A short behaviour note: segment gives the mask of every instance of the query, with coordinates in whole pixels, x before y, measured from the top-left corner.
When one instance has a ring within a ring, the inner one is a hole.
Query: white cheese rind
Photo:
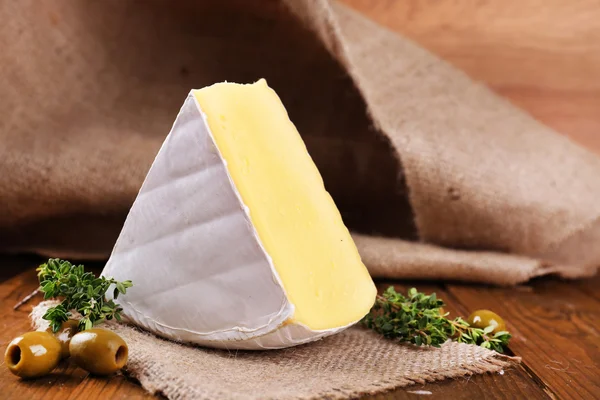
[[[307,327],[287,321],[294,315],[294,307],[288,300],[272,261],[264,249],[249,217],[250,210],[244,205],[226,168],[226,163],[217,148],[205,118],[191,93],[186,100],[170,132],[160,150],[131,209],[109,260],[102,274],[120,280],[132,279],[134,286],[116,300],[123,308],[123,315],[135,324],[165,338],[213,347],[236,349],[271,349],[288,347],[312,341],[337,332],[346,327],[314,332]]]

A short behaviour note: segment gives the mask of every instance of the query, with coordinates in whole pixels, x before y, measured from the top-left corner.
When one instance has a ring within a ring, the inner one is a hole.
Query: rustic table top
[[[380,0],[342,0],[348,5],[389,28],[405,35],[489,86],[549,126],[600,153],[600,3],[595,0],[574,0],[480,2],[457,0],[438,2],[415,0],[398,1]],[[508,352],[523,358],[523,363],[499,374],[480,375],[409,387],[375,397],[379,399],[440,398],[464,399],[479,398],[499,399],[514,398],[600,398],[600,290],[600,277],[589,280],[566,282],[546,277],[512,289],[453,283],[398,282],[380,282],[380,288],[392,284],[402,290],[414,285],[421,291],[435,292],[448,303],[447,309],[453,316],[466,314],[475,309],[492,308],[506,319],[508,328],[514,334]],[[50,377],[22,383],[2,366],[0,370],[0,398],[11,399],[47,398],[52,399],[119,399],[152,398],[137,383],[121,376],[110,379],[95,378],[65,362]],[[39,260],[28,257],[6,259],[0,263],[0,344],[2,351],[11,338],[29,329],[28,316],[31,304],[13,312],[13,305],[38,286],[34,269]]]
[[[590,280],[566,282],[550,278],[539,279],[519,287],[503,288],[453,283],[401,282],[377,282],[381,290],[392,284],[399,290],[405,291],[413,286],[424,292],[436,292],[447,304],[446,309],[452,316],[467,315],[471,311],[482,308],[492,309],[505,318],[508,330],[513,334],[508,353],[522,357],[522,363],[498,374],[479,375],[409,387],[373,397],[373,399],[412,399],[426,395],[430,398],[471,399],[475,398],[496,399],[526,398],[531,399],[591,399],[600,397],[600,291],[600,276]],[[124,376],[114,376],[109,379],[92,377],[66,360],[50,376],[31,381],[23,381],[14,376],[2,365],[0,369],[0,398],[7,399],[119,399],[152,398],[134,381]],[[38,286],[35,268],[41,260],[21,257],[3,260],[0,264],[0,345],[2,352],[10,340],[19,334],[30,330],[28,315],[33,305],[40,301],[41,295],[15,311],[12,306]]]

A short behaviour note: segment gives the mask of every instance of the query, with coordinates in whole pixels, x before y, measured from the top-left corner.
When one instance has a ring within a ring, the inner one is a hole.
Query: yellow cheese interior
[[[323,181],[300,136],[276,93],[268,85],[264,79],[249,85],[220,83],[194,92],[198,104],[207,117],[208,124],[220,153],[227,163],[227,168],[244,203],[249,207],[251,220],[265,249],[270,256],[290,301],[295,307],[294,321],[301,323],[314,330],[323,330],[347,325],[363,317],[374,303],[376,289],[333,200],[324,187]]]

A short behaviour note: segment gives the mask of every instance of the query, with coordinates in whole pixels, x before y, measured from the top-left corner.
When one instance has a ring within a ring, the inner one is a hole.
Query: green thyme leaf
[[[437,297],[435,293],[428,295],[418,292],[416,288],[411,288],[405,296],[398,292],[390,285],[377,299],[369,314],[363,318],[362,322],[366,327],[375,331],[387,338],[414,344],[418,346],[424,345],[438,347],[449,339],[464,343],[478,345],[501,353],[508,344],[511,336],[508,332],[499,332],[492,335],[493,327],[482,329],[471,327],[467,321],[458,316],[453,320],[446,318],[449,313],[442,313],[443,301]]]
[[[90,272],[85,272],[83,265],[74,265],[67,261],[56,259],[49,259],[48,262],[42,264],[37,268],[40,285],[40,289],[44,294],[44,299],[61,298],[61,304],[48,309],[43,318],[49,321],[54,332],[58,331],[62,323],[68,320],[72,315],[70,310],[75,310],[83,316],[79,323],[79,330],[89,329],[103,321],[115,318],[120,321],[122,309],[112,300],[107,300],[105,296],[107,291],[114,285],[113,293],[115,300],[119,293],[125,293],[127,288],[133,286],[131,281],[120,282],[112,278],[96,277]]]

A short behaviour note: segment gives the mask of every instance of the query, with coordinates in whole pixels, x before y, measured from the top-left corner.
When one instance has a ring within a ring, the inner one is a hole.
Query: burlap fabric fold
[[[600,236],[600,163],[597,157],[543,126],[405,38],[395,35],[334,1],[318,0],[196,2],[187,0],[134,2],[110,0],[93,4],[84,1],[28,0],[0,3],[0,110],[0,248],[6,251],[32,251],[75,258],[106,258],[145,174],[189,89],[224,80],[250,82],[264,76],[281,96],[304,139],[348,225],[354,230],[361,255],[374,276],[455,279],[511,284],[550,272],[575,278],[595,273],[600,255],[600,248],[593,245]]]
[[[0,250],[29,251],[74,258],[103,258],[108,255],[135,195],[188,90],[221,81],[252,82],[264,76],[281,96],[350,228],[355,232],[360,252],[373,276],[454,279],[510,284],[548,273],[577,278],[595,273],[600,257],[600,247],[594,245],[600,237],[600,159],[542,125],[410,41],[388,31],[338,3],[328,0],[238,1],[117,1],[22,0],[0,2],[0,110]]]
[[[143,387],[151,393],[161,394],[170,399],[314,399],[322,398],[340,399],[378,393],[395,388],[447,378],[456,378],[476,373],[499,372],[519,361],[476,346],[448,342],[439,349],[423,349],[386,340],[374,333],[360,328],[352,328],[342,333],[308,345],[268,352],[234,351],[194,348],[163,340],[125,325],[110,324],[103,327],[113,330],[125,339],[130,350],[126,373],[139,380]],[[31,319],[34,329],[47,329],[48,323],[40,317],[56,302],[46,300],[32,310]]]

